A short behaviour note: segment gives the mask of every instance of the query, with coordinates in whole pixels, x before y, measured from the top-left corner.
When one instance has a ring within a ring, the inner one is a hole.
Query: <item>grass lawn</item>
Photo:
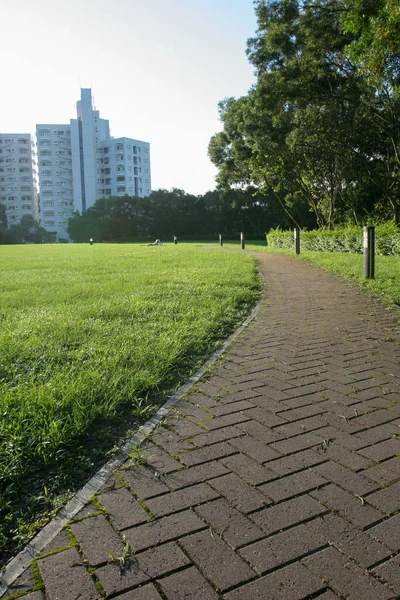
[[[245,246],[246,250],[261,251],[284,254],[293,257],[297,260],[303,260],[311,262],[322,268],[332,271],[347,278],[355,282],[365,289],[379,296],[384,300],[395,304],[400,305],[400,257],[378,256],[375,257],[375,279],[364,279],[363,272],[363,256],[359,254],[332,252],[324,252],[302,251],[301,255],[295,256],[293,251],[285,250],[275,250],[267,247],[266,242],[259,241],[256,242],[248,241]],[[240,249],[240,242],[228,242],[223,245],[232,248]]]
[[[244,318],[259,297],[260,284],[254,259],[244,254],[217,252],[189,244],[143,247],[135,245],[72,245],[0,246],[0,416],[0,564],[21,546],[53,512],[113,452],[113,447],[129,427],[135,428],[153,413],[166,396],[195,371]]]

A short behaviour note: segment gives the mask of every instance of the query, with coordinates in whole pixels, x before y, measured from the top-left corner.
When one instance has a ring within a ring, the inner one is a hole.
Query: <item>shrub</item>
[[[347,252],[361,254],[363,251],[363,228],[349,225],[336,228],[333,230],[322,230],[302,231],[300,239],[302,250],[306,250],[322,252]],[[392,221],[375,227],[375,254],[385,256],[400,256],[400,230]],[[266,235],[268,247],[279,249],[293,249],[294,245],[293,235],[293,231],[283,231],[278,229],[272,230]]]

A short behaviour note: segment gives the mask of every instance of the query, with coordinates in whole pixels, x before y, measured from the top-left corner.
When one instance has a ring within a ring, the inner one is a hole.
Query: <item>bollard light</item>
[[[375,227],[371,226],[365,226],[364,229],[363,243],[364,265],[364,278],[372,279],[374,278],[375,264]]]
[[[297,227],[295,227],[294,230],[294,253],[297,255],[301,254],[300,253],[300,229]]]

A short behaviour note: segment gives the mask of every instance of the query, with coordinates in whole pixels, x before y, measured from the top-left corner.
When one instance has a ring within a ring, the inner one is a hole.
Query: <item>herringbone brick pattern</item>
[[[48,548],[53,552],[38,559],[36,564],[46,590],[28,593],[27,599],[64,600],[110,598],[141,600],[213,599],[236,600],[290,600],[313,599],[393,600],[400,597],[400,461],[399,422],[400,340],[396,313],[337,277],[306,264],[276,255],[258,255],[268,291],[256,317],[206,379],[195,386],[143,446],[143,465],[124,464],[109,483],[64,534]],[[33,575],[27,571],[9,592],[33,589]],[[132,555],[123,555],[128,540]]]

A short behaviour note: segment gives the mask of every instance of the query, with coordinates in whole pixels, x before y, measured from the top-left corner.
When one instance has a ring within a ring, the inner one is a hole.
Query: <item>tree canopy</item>
[[[220,189],[252,185],[266,195],[274,195],[292,223],[302,226],[309,224],[311,212],[320,227],[330,227],[347,219],[357,223],[371,213],[399,221],[400,46],[400,8],[397,0],[254,0],[258,26],[255,36],[248,40],[247,53],[250,62],[255,68],[256,82],[245,97],[221,100],[219,107],[223,130],[212,137],[209,144],[209,157],[218,168],[217,182]]]

